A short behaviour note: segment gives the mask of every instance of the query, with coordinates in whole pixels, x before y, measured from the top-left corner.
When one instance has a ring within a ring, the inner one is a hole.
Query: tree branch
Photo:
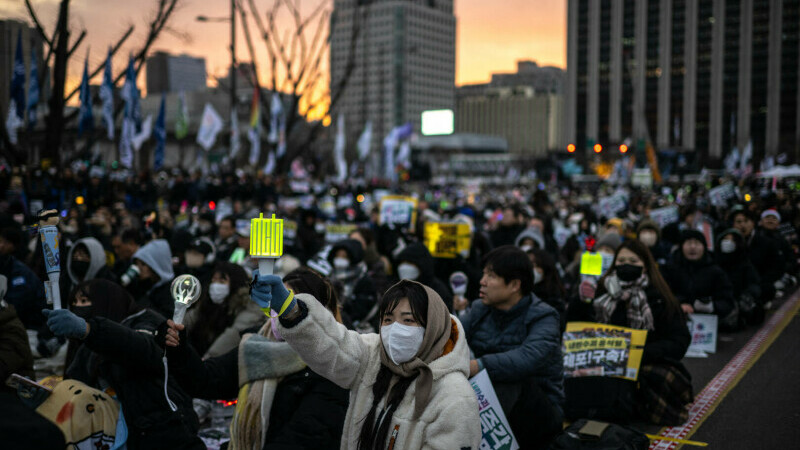
[[[51,50],[53,45],[53,40],[48,37],[35,12],[29,0],[25,0],[25,4],[31,18],[37,31],[40,36],[48,46]]]
[[[69,59],[72,55],[77,49],[83,40],[86,36],[87,33],[85,29],[84,29],[74,43],[72,47],[68,50],[67,57]]]

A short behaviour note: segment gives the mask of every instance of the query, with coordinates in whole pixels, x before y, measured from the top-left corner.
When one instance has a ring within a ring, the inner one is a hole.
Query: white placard
[[[516,450],[520,448],[513,434],[510,426],[494,390],[486,369],[484,369],[469,380],[478,400],[481,425],[482,438],[480,449],[503,450]],[[534,423],[529,426],[536,426]]]
[[[705,357],[707,353],[715,353],[716,351],[718,332],[718,316],[711,314],[689,314],[689,319],[687,322],[691,337],[691,343],[686,355],[688,357]]]
[[[668,225],[679,222],[679,211],[678,206],[674,205],[664,207],[660,208],[651,210],[649,214],[650,219],[656,222],[662,229]]]

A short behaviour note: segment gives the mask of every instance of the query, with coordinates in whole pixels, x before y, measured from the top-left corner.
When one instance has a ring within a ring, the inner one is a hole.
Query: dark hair
[[[383,449],[394,413],[405,395],[412,382],[416,379],[416,375],[409,377],[401,377],[391,390],[386,401],[385,412],[379,427],[376,428],[376,414],[377,406],[388,392],[393,373],[387,367],[381,364],[375,383],[372,388],[373,400],[371,408],[364,420],[361,430],[358,446],[358,450],[376,450]],[[379,310],[381,321],[386,313],[390,313],[394,310],[402,299],[407,298],[415,319],[423,328],[426,324],[428,305],[428,298],[427,293],[421,285],[415,282],[404,280],[397,283],[387,290],[380,302]]]
[[[231,227],[235,229],[235,220],[234,216],[230,215],[227,215],[221,219],[219,225],[221,225],[223,221],[224,222],[230,222]]]
[[[742,215],[748,220],[754,223],[758,223],[758,219],[754,213],[749,210],[743,209],[739,209],[732,212],[730,216],[730,222],[733,223],[738,215]]]
[[[507,284],[516,279],[520,281],[521,294],[525,296],[529,294],[533,291],[533,266],[527,254],[517,247],[510,245],[504,245],[493,250],[485,256],[483,263],[484,268],[488,269],[503,278],[504,282]]]
[[[144,239],[140,231],[136,229],[130,228],[123,231],[119,234],[120,240],[124,243],[134,243],[139,246],[144,245]]]
[[[338,302],[338,297],[334,288],[330,281],[311,269],[306,267],[299,267],[286,275],[283,279],[284,283],[288,284],[295,293],[303,293],[310,294],[326,307],[334,316],[338,322],[342,322]]]
[[[239,311],[230,311],[228,303],[216,304],[210,300],[207,285],[202,291],[200,300],[195,308],[199,308],[196,322],[188,334],[191,344],[199,354],[204,354],[218,336],[233,324]],[[220,262],[215,265],[212,273],[219,273],[225,275],[229,281],[229,298],[237,294],[239,290],[249,285],[248,276],[244,269],[240,266],[226,262]]]
[[[557,270],[554,258],[544,250],[535,247],[532,251],[535,259],[535,264],[543,269],[543,280],[538,286],[542,286],[539,288],[534,287],[534,291],[540,292],[550,298],[556,297],[563,300],[566,299],[567,294]],[[546,301],[550,299],[541,298]]]
[[[649,284],[657,290],[664,300],[668,317],[681,311],[679,303],[661,274],[658,265],[655,261],[649,249],[642,243],[638,240],[633,239],[624,241],[617,250],[615,254],[611,269],[599,280],[596,298],[605,293],[606,289],[604,284],[605,278],[614,272],[618,255],[623,249],[627,249],[637,255],[644,262],[644,270],[649,279]]]

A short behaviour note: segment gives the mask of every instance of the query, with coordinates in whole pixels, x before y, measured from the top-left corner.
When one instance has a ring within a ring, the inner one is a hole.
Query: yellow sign
[[[599,253],[584,252],[581,257],[580,273],[584,275],[601,276],[603,272],[603,259],[601,254]]]
[[[599,376],[623,378],[636,381],[641,363],[642,355],[647,336],[647,330],[640,330],[597,323],[583,322],[568,322],[562,341],[562,349],[564,356],[564,369],[565,377]]]
[[[459,255],[466,256],[471,248],[471,234],[469,224],[459,223],[427,222],[424,228],[424,244],[434,258],[455,258]]]
[[[278,258],[282,256],[283,250],[283,219],[277,219],[274,213],[271,218],[263,219],[263,212],[259,218],[254,218],[251,220],[250,237],[250,254],[252,257],[271,258]]]

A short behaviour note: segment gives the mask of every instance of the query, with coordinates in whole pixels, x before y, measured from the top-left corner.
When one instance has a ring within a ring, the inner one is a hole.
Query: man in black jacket
[[[772,240],[757,232],[756,227],[756,218],[751,212],[741,209],[734,212],[732,218],[733,225],[742,235],[747,246],[749,258],[758,271],[761,278],[761,303],[766,304],[774,299],[776,291],[774,285],[782,276],[784,272],[784,259],[777,244]]]

